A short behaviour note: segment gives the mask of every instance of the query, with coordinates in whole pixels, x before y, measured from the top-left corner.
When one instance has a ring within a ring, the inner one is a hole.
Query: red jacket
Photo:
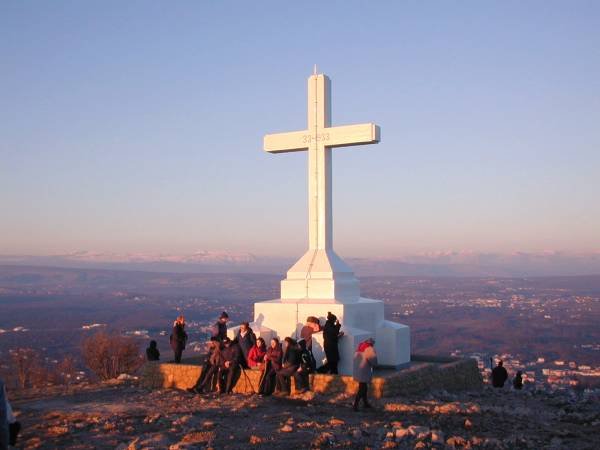
[[[247,362],[249,367],[251,368],[255,367],[264,362],[264,356],[266,355],[266,351],[264,347],[259,347],[255,345],[249,350],[248,355]]]

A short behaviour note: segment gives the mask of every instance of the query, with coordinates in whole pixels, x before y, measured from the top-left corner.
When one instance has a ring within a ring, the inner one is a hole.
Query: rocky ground
[[[12,400],[24,429],[18,448],[105,449],[233,449],[254,447],[267,449],[334,448],[391,448],[410,449],[433,448],[486,449],[600,449],[600,400],[597,396],[508,390],[500,391],[486,387],[482,390],[455,394],[440,392],[409,398],[387,398],[375,402],[372,410],[353,412],[348,396],[324,396],[309,394],[294,398],[246,396],[238,395],[201,397],[175,390],[147,390],[131,382],[116,382],[78,388],[67,393],[61,390],[22,394]]]

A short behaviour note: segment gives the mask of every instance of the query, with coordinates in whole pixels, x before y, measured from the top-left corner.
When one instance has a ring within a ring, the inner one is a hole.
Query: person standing
[[[493,387],[500,388],[504,387],[504,384],[508,378],[508,374],[506,370],[503,366],[503,361],[499,360],[496,367],[492,371],[492,383]]]
[[[218,341],[222,343],[227,336],[227,323],[229,319],[227,312],[223,311],[220,316],[218,320],[212,328],[212,334],[211,339]]]
[[[371,382],[373,369],[377,364],[377,355],[374,347],[375,341],[371,338],[370,338],[360,343],[354,355],[353,364],[354,364],[353,377],[359,384],[357,393],[354,400],[353,407],[353,411],[358,411],[359,402],[362,399],[365,408],[371,408],[367,398],[368,384]]]
[[[335,315],[328,311],[326,323],[323,328],[324,350],[327,361],[325,365],[319,369],[321,373],[338,374],[338,364],[340,359],[338,345],[338,341],[345,333],[340,332],[341,324]]]
[[[179,364],[181,361],[182,354],[186,344],[188,336],[185,330],[185,321],[184,316],[179,316],[174,323],[173,329],[172,333],[170,337],[170,343],[174,353],[175,364]]]
[[[240,326],[238,331],[236,335],[236,340],[240,348],[243,358],[241,362],[243,368],[248,368],[248,358],[250,349],[253,348],[256,343],[256,337],[253,331],[250,327],[248,322],[243,322]]]

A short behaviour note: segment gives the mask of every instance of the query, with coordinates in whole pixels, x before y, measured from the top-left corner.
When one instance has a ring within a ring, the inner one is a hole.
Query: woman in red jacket
[[[249,351],[247,360],[248,366],[252,369],[256,368],[259,369],[262,367],[266,353],[266,345],[263,338],[259,337],[256,340],[255,346],[254,344]]]

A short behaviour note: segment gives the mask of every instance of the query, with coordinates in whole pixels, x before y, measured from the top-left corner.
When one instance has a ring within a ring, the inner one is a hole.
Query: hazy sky
[[[0,2],[0,254],[47,254],[79,250],[188,253],[203,249],[274,255],[300,255],[307,245],[307,153],[271,155],[262,151],[263,134],[306,127],[306,80],[315,64],[333,80],[333,124],[376,122],[383,128],[381,144],[334,150],[334,240],[339,253],[345,256],[391,256],[403,253],[449,249],[499,252],[552,250],[600,251],[600,1],[405,2],[153,1],[79,2],[5,1]]]

